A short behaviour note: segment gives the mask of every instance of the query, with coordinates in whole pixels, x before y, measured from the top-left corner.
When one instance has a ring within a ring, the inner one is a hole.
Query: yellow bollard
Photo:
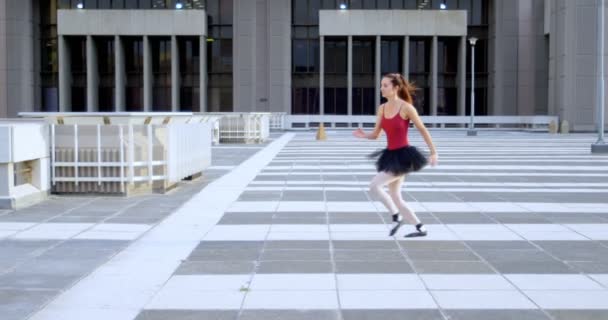
[[[326,140],[326,133],[324,127],[324,123],[320,123],[316,135],[316,140]]]
[[[563,120],[561,124],[560,133],[565,134],[569,134],[570,129],[569,122],[567,120]]]
[[[551,120],[551,121],[548,128],[549,129],[549,133],[554,134],[556,134],[558,132],[558,128],[557,124],[555,120]]]

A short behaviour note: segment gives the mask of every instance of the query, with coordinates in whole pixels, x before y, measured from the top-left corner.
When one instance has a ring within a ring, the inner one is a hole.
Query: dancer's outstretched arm
[[[382,130],[381,127],[381,122],[383,115],[383,106],[385,105],[381,105],[378,109],[375,127],[371,133],[367,133],[361,128],[359,128],[352,133],[355,137],[367,139],[374,140],[378,139]]]

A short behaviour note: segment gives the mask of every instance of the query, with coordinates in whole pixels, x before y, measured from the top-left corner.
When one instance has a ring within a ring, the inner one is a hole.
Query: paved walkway
[[[389,215],[380,203],[370,198],[366,188],[375,171],[366,154],[382,146],[384,142],[355,140],[348,132],[328,132],[328,142],[315,142],[313,133],[286,133],[264,147],[222,146],[225,156],[213,166],[219,173],[215,181],[165,201],[145,199],[140,203],[125,201],[124,205],[140,211],[131,216],[143,220],[148,211],[163,207],[168,212],[155,223],[100,223],[96,221],[63,221],[59,224],[38,223],[10,234],[21,225],[1,219],[7,215],[26,223],[20,212],[0,215],[0,232],[7,231],[0,250],[29,254],[16,258],[28,261],[42,250],[45,264],[27,263],[0,276],[0,309],[8,311],[9,319],[26,319],[31,312],[9,312],[25,306],[44,306],[31,319],[92,319],[141,320],[178,319],[608,319],[608,157],[589,154],[593,135],[555,135],[515,132],[480,132],[480,136],[471,138],[458,131],[433,131],[433,136],[439,151],[441,165],[407,176],[402,195],[430,229],[428,238],[403,238],[413,227],[406,225],[396,237],[387,237]],[[60,199],[47,202],[48,208],[63,207],[75,200],[85,206],[102,207],[119,199]],[[32,281],[32,274],[52,288],[18,287]],[[73,259],[88,257],[91,261],[82,273]],[[41,249],[57,243],[68,247],[58,253]],[[414,130],[412,144],[424,146]],[[60,282],[73,273],[80,277]],[[236,154],[246,161],[231,161]],[[107,239],[111,234],[122,239]]]
[[[0,320],[25,319],[100,266],[108,262],[114,255],[123,250],[168,216],[194,195],[230,170],[222,165],[238,165],[255,153],[264,148],[266,144],[255,146],[247,145],[213,146],[212,167],[198,180],[182,183],[180,187],[164,195],[147,195],[128,198],[80,196],[73,197],[57,196],[37,205],[17,211],[0,210]]]

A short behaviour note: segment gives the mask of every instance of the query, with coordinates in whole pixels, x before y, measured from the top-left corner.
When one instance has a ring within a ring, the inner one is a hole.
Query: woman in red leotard
[[[386,74],[382,79],[381,84],[382,96],[386,98],[387,102],[379,107],[377,114],[377,120],[373,132],[367,133],[360,128],[352,134],[358,138],[377,139],[382,131],[386,132],[388,144],[386,148],[373,153],[370,157],[377,158],[376,162],[377,174],[370,183],[370,193],[379,199],[392,214],[393,224],[389,235],[393,236],[402,225],[403,215],[411,225],[415,225],[417,231],[409,234],[405,237],[422,236],[427,236],[427,230],[414,212],[404,201],[401,194],[401,187],[406,174],[420,170],[428,164],[435,166],[438,160],[438,156],[430,135],[420,118],[413,104],[413,95],[415,88],[398,73]],[[429,159],[415,147],[410,145],[407,136],[410,121],[414,124],[421,134],[430,149]],[[383,188],[387,185],[390,192],[386,193]]]

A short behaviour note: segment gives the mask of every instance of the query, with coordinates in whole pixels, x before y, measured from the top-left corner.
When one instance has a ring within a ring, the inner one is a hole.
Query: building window
[[[421,115],[430,115],[430,65],[431,43],[431,38],[425,37],[410,37],[409,50],[409,79],[418,89],[415,94],[414,101],[414,105]]]
[[[229,112],[233,111],[233,7],[233,1],[213,0],[206,0],[206,7],[208,18],[208,30],[209,36],[207,44],[208,88],[207,107],[209,111],[220,112]]]
[[[87,111],[87,84],[86,37],[75,36],[73,37],[66,37],[66,39],[68,46],[70,60],[71,80],[71,111],[76,112],[83,112]]]
[[[179,37],[178,40],[179,51],[180,81],[180,111],[192,111],[196,112],[200,111],[200,42],[199,37]]]
[[[376,42],[376,38],[357,37],[353,37],[353,63],[352,67],[353,71],[352,113],[355,115],[374,115],[376,110],[375,101],[375,67],[376,53],[375,55]]]
[[[171,78],[171,37],[151,37],[149,42],[151,47],[153,78],[152,111],[172,111]]]
[[[40,70],[41,86],[40,97],[40,111],[47,112],[59,111],[58,74],[58,49],[57,26],[57,0],[40,1],[40,63],[41,63]]]
[[[123,37],[123,46],[125,58],[126,86],[126,111],[144,111],[143,100],[143,37]]]
[[[339,114],[344,115],[348,113],[348,109],[347,102],[348,98],[347,83],[347,47],[348,39],[345,37],[326,37],[324,42],[325,70],[324,77],[325,85],[324,92],[325,96],[324,101],[324,114]]]
[[[456,37],[438,37],[438,51],[437,55],[438,67],[438,86],[437,109],[437,115],[457,115],[458,111],[457,107],[458,103],[458,83],[457,79],[458,71],[459,54],[460,42],[460,38]]]
[[[98,97],[98,109],[102,112],[109,112],[114,110],[115,90],[115,45],[113,37],[100,37],[94,39],[96,46],[99,78]]]

